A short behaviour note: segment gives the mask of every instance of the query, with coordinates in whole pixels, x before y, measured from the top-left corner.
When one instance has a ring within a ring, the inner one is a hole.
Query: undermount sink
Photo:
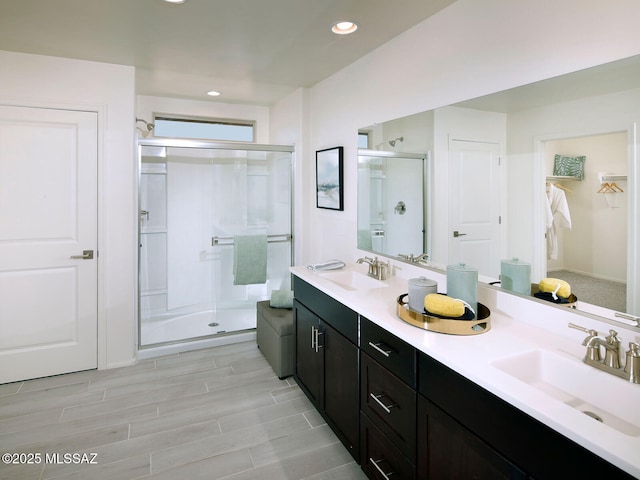
[[[531,351],[497,360],[492,362],[492,366],[581,412],[624,434],[636,437],[640,436],[640,385],[634,384],[604,372],[599,371],[585,364],[580,360],[562,352],[555,352],[540,349]]]
[[[353,271],[340,271],[338,272],[328,272],[320,274],[322,277],[334,283],[338,286],[347,290],[364,290],[377,288],[388,287],[385,283],[361,273]]]

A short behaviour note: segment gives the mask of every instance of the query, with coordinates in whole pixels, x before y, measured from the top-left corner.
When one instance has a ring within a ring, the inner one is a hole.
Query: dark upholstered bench
[[[284,378],[293,375],[294,371],[294,350],[293,315],[292,309],[282,308],[271,308],[269,300],[257,302],[257,322],[256,326],[257,332],[257,344],[263,354],[279,378]]]

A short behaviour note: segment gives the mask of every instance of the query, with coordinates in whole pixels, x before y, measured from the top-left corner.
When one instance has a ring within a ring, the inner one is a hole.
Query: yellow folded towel
[[[465,314],[465,305],[463,301],[449,297],[445,295],[435,293],[426,295],[424,301],[424,305],[427,312],[446,317],[456,318]]]
[[[554,293],[558,296],[564,298],[568,298],[571,294],[571,288],[569,283],[563,280],[555,278],[543,278],[539,283],[539,290],[542,292]]]

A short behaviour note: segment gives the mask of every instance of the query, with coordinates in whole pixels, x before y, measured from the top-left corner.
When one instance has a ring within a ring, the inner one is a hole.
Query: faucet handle
[[[592,329],[588,329],[579,325],[573,323],[569,323],[568,326],[570,328],[576,329],[583,332],[588,334],[589,335],[582,344],[585,345],[591,338],[596,337],[600,334],[597,331]]]
[[[629,381],[636,384],[640,383],[640,344],[633,342],[629,342],[629,349],[626,353],[626,361],[624,371],[629,377]]]
[[[607,343],[612,344],[619,344],[621,341],[619,337],[617,336],[618,332],[610,328],[609,333],[609,334],[606,338]]]

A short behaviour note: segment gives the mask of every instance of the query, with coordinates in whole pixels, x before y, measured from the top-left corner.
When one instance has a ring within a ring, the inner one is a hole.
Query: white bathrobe
[[[547,257],[553,259],[558,259],[558,230],[561,228],[571,229],[571,217],[565,193],[562,189],[558,188],[551,184],[547,185],[547,221],[546,225],[547,239]]]

